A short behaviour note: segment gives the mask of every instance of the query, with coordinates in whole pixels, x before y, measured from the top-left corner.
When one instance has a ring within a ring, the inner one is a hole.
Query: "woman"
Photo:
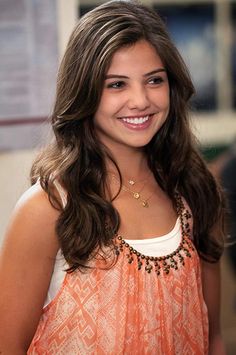
[[[222,252],[223,216],[221,193],[198,152],[188,123],[188,102],[194,91],[188,72],[178,52],[171,41],[159,16],[149,9],[133,1],[112,1],[99,6],[81,19],[72,34],[59,71],[55,105],[51,120],[55,138],[35,162],[32,169],[32,186],[19,201],[10,224],[1,258],[0,282],[4,291],[1,297],[1,353],[25,354],[102,354],[224,354],[219,325],[219,260]]]

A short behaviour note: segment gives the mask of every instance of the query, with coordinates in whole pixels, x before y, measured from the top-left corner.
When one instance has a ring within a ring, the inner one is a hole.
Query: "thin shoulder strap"
[[[58,181],[59,180],[54,180],[54,185],[61,199],[62,205],[64,209],[67,203],[67,194],[65,190]]]

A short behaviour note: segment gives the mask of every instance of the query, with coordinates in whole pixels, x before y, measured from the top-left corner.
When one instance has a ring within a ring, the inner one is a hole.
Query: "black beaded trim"
[[[180,219],[181,229],[181,241],[177,249],[173,252],[165,256],[158,257],[148,256],[142,254],[136,250],[125,241],[121,235],[116,235],[117,242],[115,245],[115,252],[117,256],[122,252],[126,252],[127,259],[129,264],[133,263],[136,258],[139,271],[144,268],[147,273],[151,273],[153,270],[159,277],[161,271],[168,275],[171,269],[177,270],[180,266],[185,265],[185,257],[191,257],[191,253],[194,249],[190,241],[190,225],[188,220],[192,217],[190,213],[185,207],[181,197],[177,192],[175,196],[176,203],[176,207],[177,213]]]

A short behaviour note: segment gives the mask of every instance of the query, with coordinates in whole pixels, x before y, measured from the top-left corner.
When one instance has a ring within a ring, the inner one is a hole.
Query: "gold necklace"
[[[128,179],[128,181],[129,185],[133,186],[134,185],[137,183],[146,182],[148,179],[151,173],[150,171],[149,173],[146,178],[145,178],[141,180],[136,181],[132,179]]]
[[[141,193],[145,185],[144,185],[140,191],[134,191],[124,185],[121,186],[121,187],[123,191],[130,192],[134,199],[135,199],[140,201],[142,206],[147,208],[149,207],[148,200],[153,196],[151,195],[146,199],[144,199],[141,195]]]
[[[139,201],[140,201],[142,206],[147,208],[149,207],[149,203],[148,202],[152,196],[152,194],[146,199],[145,199],[141,196],[141,192],[142,192],[146,184],[146,182],[148,179],[148,177],[144,180],[141,181],[145,181],[145,182],[142,187],[141,190],[137,191],[134,191],[128,187],[123,184],[121,185],[121,189],[126,192],[130,193],[133,197],[135,199]],[[128,180],[128,183],[131,185],[133,185],[138,182],[133,180]],[[112,174],[112,176],[115,181],[120,183],[120,182],[116,177],[116,176]]]

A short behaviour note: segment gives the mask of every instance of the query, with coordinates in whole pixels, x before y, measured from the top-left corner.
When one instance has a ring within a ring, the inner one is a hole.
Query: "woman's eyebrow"
[[[105,79],[119,78],[124,79],[128,79],[130,78],[124,75],[113,74],[109,74],[105,76]]]
[[[164,68],[159,68],[157,69],[156,69],[152,71],[145,74],[144,73],[144,77],[145,77],[161,72],[166,72],[166,69]]]
[[[119,79],[129,79],[129,77],[125,75],[113,74],[108,74],[105,76],[105,80],[110,79],[118,78]],[[159,69],[151,70],[153,71],[147,73],[142,76],[146,77],[160,72],[166,72],[166,69],[164,68],[157,68]]]

